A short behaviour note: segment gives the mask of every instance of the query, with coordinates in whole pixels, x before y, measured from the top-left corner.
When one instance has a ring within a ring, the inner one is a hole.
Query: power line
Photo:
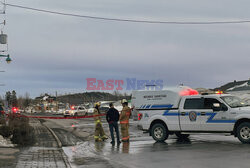
[[[54,11],[42,9],[35,8],[24,6],[7,3],[1,3],[7,6],[25,9],[28,10],[36,11],[41,12],[59,15],[61,15],[75,17],[90,19],[100,20],[109,21],[128,22],[139,23],[158,24],[174,24],[193,25],[199,25],[218,24],[237,24],[250,23],[250,20],[241,20],[223,21],[182,21],[165,21],[147,20],[128,19],[115,18],[107,17],[92,16],[88,15],[83,15],[68,13]]]

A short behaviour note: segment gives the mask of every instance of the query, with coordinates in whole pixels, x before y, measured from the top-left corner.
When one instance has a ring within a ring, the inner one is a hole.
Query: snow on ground
[[[2,138],[4,137],[0,135],[0,147],[14,147],[14,145],[8,140],[4,138]]]

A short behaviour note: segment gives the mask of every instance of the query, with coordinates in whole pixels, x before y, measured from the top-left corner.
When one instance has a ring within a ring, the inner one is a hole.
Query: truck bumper
[[[148,133],[150,131],[148,129],[144,129],[141,125],[138,125],[137,128],[145,133]]]
[[[148,132],[149,130],[149,126],[144,122],[140,122],[142,121],[138,122],[137,127],[138,129],[144,131]]]

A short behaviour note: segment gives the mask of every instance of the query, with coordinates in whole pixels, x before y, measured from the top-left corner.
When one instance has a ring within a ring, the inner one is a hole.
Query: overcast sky
[[[6,17],[7,24],[3,32],[8,34],[9,52],[13,60],[12,64],[6,64],[5,60],[1,59],[0,70],[6,70],[1,74],[1,83],[6,85],[1,87],[0,91],[2,95],[9,90],[16,90],[19,96],[28,91],[32,97],[38,96],[42,93],[53,93],[57,90],[59,94],[86,91],[86,78],[109,79],[117,79],[136,78],[140,80],[163,79],[166,86],[175,86],[181,83],[194,88],[198,87],[213,88],[234,80],[244,80],[249,78],[250,60],[250,24],[204,25],[172,25],[119,22],[93,20],[48,14],[44,13],[25,10],[7,6]],[[8,3],[62,12],[86,15],[117,18],[131,19],[171,21],[224,21],[250,19],[250,2],[246,0],[222,0],[218,1],[202,0],[177,0],[173,1],[159,0],[121,0],[18,0],[7,0]]]

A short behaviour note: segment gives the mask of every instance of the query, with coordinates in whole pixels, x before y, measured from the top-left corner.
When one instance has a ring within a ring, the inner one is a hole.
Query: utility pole
[[[58,113],[58,105],[57,94],[57,90],[56,92],[56,113]]]

